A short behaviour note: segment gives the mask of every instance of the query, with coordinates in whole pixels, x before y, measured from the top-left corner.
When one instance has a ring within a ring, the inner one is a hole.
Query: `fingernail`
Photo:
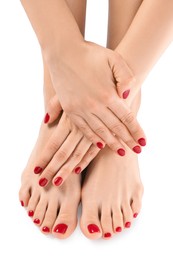
[[[132,216],[135,218],[137,218],[138,214],[139,213],[136,213]]]
[[[50,117],[48,113],[47,112],[44,118],[44,123],[47,124],[50,119]]]
[[[125,228],[130,228],[131,224],[131,222],[126,222],[125,224]]]
[[[42,187],[44,187],[48,182],[49,181],[45,178],[41,178],[39,181],[39,185]]]
[[[42,229],[43,232],[48,233],[50,232],[50,229],[46,226],[45,225]]]
[[[22,207],[24,207],[24,202],[22,201],[20,201]]]
[[[94,224],[89,224],[88,227],[87,227],[89,232],[92,233],[100,233],[100,230],[98,226]]]
[[[117,150],[117,152],[120,156],[124,156],[125,154],[125,150],[121,148]]]
[[[40,174],[43,170],[41,167],[37,166],[34,168],[34,173],[36,174]]]
[[[126,90],[123,94],[123,99],[125,99],[129,96],[130,90],[129,88],[128,90]]]
[[[61,185],[61,184],[63,181],[64,180],[60,177],[58,177],[54,180],[54,184],[57,186]]]
[[[138,141],[138,143],[142,146],[146,146],[146,142],[145,138],[140,138]]]
[[[117,227],[115,231],[118,232],[122,232],[122,228],[121,227]]]
[[[97,142],[97,146],[99,149],[103,149],[103,144],[101,142]]]
[[[54,232],[58,233],[65,234],[68,227],[66,224],[59,224],[55,226],[54,231]]]
[[[38,218],[34,219],[33,223],[34,222],[36,224],[40,224],[40,221]]]
[[[29,217],[33,217],[34,213],[34,211],[30,210],[29,212],[28,210],[28,215]]]
[[[75,172],[76,174],[80,174],[81,172],[81,167],[77,167],[76,169],[75,167]]]
[[[110,238],[112,236],[111,233],[105,233],[104,236],[106,238]]]
[[[133,149],[134,152],[138,154],[142,152],[140,151],[142,151],[140,146],[135,146]]]

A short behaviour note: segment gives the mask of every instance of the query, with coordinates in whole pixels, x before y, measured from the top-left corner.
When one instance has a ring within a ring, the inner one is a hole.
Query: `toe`
[[[138,197],[134,197],[132,200],[131,209],[132,207],[133,217],[136,218],[137,217],[140,211],[141,207],[141,199]]]
[[[112,219],[113,217],[113,228],[115,233],[117,234],[121,232],[122,232],[123,228],[124,228],[123,215],[120,207],[115,207],[113,210]]]
[[[28,205],[28,204],[30,197],[30,190],[27,186],[23,185],[22,185],[19,192],[19,200],[21,204],[22,207],[27,207]]]
[[[125,228],[130,228],[131,226],[131,225],[133,218],[133,214],[130,204],[131,203],[127,201],[123,203],[122,208],[123,215],[124,225]]]
[[[40,196],[38,192],[36,191],[34,192],[33,192],[30,199],[28,203],[28,210],[27,208],[28,215],[29,217],[33,217],[34,215],[35,210],[39,201]]]
[[[111,211],[111,207],[107,208],[108,207],[103,207],[102,209],[101,218],[102,234],[102,235],[104,239],[108,239],[112,237],[113,233],[112,217],[111,215],[112,215]]]
[[[47,202],[46,198],[42,197],[38,203],[35,210],[33,218],[33,222],[37,225],[40,226],[42,223],[46,212],[47,206]]]

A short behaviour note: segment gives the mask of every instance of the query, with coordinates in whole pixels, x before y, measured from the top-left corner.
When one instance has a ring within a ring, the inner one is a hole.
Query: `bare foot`
[[[120,232],[125,228],[130,228],[133,218],[135,218],[140,211],[143,192],[143,186],[140,178],[137,157],[127,146],[127,154],[123,158],[119,157],[109,149],[107,147],[101,151],[88,167],[86,178],[83,185],[82,192],[82,206],[81,229],[86,237],[92,239],[97,239],[101,237],[105,238],[109,238],[114,234]]]

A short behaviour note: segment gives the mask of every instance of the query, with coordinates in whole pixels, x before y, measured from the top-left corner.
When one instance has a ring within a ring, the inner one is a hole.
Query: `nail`
[[[34,213],[34,211],[30,210],[29,212],[28,210],[28,215],[29,217],[33,217]]]
[[[44,123],[47,124],[50,119],[50,117],[48,113],[47,112],[44,118]]]
[[[115,231],[118,232],[122,232],[122,228],[121,227],[117,227]]]
[[[60,186],[63,181],[63,180],[61,177],[57,177],[54,181],[54,183],[56,186]]]
[[[22,201],[20,201],[22,207],[24,207],[24,202]]]
[[[106,238],[110,238],[112,236],[111,233],[105,233],[104,236]]]
[[[39,180],[39,184],[42,188],[43,187],[47,184],[48,180],[46,178],[42,178]]]
[[[81,167],[77,167],[76,169],[75,167],[75,172],[76,174],[80,174],[81,172]]]
[[[99,233],[100,231],[99,227],[97,225],[93,224],[89,224],[88,227],[87,227],[89,232],[92,233]]]
[[[133,149],[134,152],[138,154],[142,152],[140,151],[142,151],[140,146],[135,146]]]
[[[130,90],[129,88],[128,91],[127,89],[124,93],[123,91],[123,99],[125,99],[129,96]]]
[[[145,138],[140,138],[138,141],[138,143],[142,146],[146,146],[146,142]]]
[[[34,168],[34,173],[36,174],[40,174],[43,170],[41,167],[37,166]]]
[[[135,218],[137,218],[138,214],[139,213],[136,213],[132,216]]]
[[[46,226],[45,225],[42,229],[43,232],[48,233],[50,232],[50,229]]]
[[[124,156],[125,154],[125,150],[121,148],[117,150],[117,152],[120,156]]]
[[[65,234],[68,227],[66,224],[61,223],[61,224],[56,225],[54,229],[54,232],[58,233]]]
[[[126,228],[130,228],[131,224],[131,222],[126,222],[125,225]]]
[[[36,224],[40,224],[40,221],[38,218],[34,219],[33,223],[34,222]]]
[[[103,144],[101,142],[97,142],[97,146],[99,149],[103,149]]]

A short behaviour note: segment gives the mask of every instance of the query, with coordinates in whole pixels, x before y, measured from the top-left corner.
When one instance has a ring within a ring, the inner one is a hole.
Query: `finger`
[[[45,116],[44,118],[44,122],[45,124],[54,122],[58,117],[60,114],[62,110],[62,108],[57,95],[55,95],[49,102],[47,107],[47,111]]]

